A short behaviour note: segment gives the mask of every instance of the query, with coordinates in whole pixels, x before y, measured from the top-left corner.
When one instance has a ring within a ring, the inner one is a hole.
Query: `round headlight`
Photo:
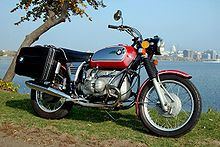
[[[161,50],[164,46],[164,43],[162,39],[160,38],[159,37],[157,44],[157,49],[155,53],[157,55],[161,55]]]
[[[157,47],[160,47],[161,45],[161,41],[159,40],[158,39]]]
[[[163,40],[161,39],[160,38],[157,44],[158,47],[164,47],[164,43],[165,44]]]

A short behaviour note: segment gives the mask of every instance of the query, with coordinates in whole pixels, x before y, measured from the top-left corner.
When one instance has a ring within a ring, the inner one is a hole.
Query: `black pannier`
[[[25,47],[21,49],[16,61],[15,73],[22,76],[26,76],[35,79],[40,82],[46,81],[50,81],[54,75],[56,67],[57,59],[59,58],[60,54],[63,54],[60,50],[52,47],[35,46],[33,47]]]

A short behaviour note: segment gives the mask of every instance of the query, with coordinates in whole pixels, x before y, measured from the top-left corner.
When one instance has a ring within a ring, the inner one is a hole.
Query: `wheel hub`
[[[173,117],[177,116],[180,112],[182,108],[181,100],[180,99],[176,94],[172,93],[170,93],[170,97],[171,96],[173,100],[172,100],[168,97],[167,96],[168,104],[168,111],[166,112],[161,109],[160,107],[159,112],[159,113],[165,117]]]

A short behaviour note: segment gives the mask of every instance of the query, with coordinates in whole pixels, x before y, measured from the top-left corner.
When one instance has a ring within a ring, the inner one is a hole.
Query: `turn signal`
[[[146,49],[144,47],[142,50],[142,55],[146,55]]]
[[[153,60],[154,65],[158,65],[159,61],[158,63],[158,60],[154,59],[156,60]]]
[[[147,48],[149,47],[149,42],[147,41],[143,41],[141,44],[142,48],[146,49]]]

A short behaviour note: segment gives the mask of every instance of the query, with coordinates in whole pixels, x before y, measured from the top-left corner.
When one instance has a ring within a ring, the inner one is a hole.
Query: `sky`
[[[101,8],[98,10],[94,10],[90,7],[87,8],[87,13],[92,17],[93,21],[91,23],[86,17],[82,18],[78,16],[71,16],[72,21],[60,24],[42,35],[38,41],[33,44],[36,45],[43,45],[48,44],[75,50],[88,51],[95,51],[110,45],[125,44],[131,44],[131,37],[125,33],[106,28],[109,24],[120,25],[120,22],[115,22],[113,19],[113,15],[118,9],[122,10],[124,20],[124,24],[137,28],[142,34],[144,38],[152,37],[156,35],[160,36],[165,42],[165,49],[169,51],[174,44],[178,50],[192,49],[194,50],[205,50],[212,49],[220,51],[220,0],[134,0],[104,0],[104,3],[108,6],[105,8]],[[15,0],[0,0],[0,4],[1,8],[0,12],[0,49],[17,50],[25,37],[35,29],[42,24],[41,20],[34,22],[25,22],[18,26],[14,25],[24,13],[23,11],[18,11],[14,13],[10,13],[10,11],[15,5]]]

